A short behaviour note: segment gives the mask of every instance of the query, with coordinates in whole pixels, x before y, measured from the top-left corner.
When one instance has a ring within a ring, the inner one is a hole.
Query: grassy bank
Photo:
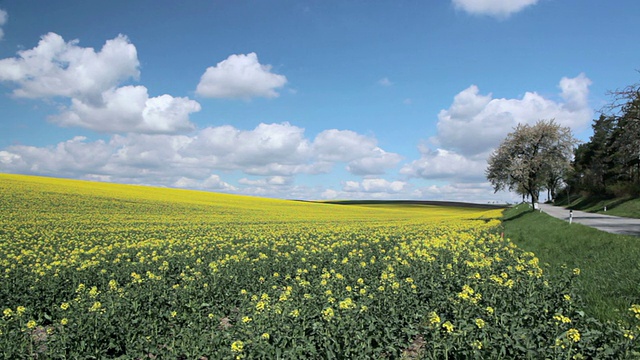
[[[578,279],[578,292],[584,302],[587,313],[603,321],[611,320],[616,321],[623,318],[622,314],[627,312],[631,304],[640,302],[640,268],[638,264],[640,257],[640,239],[635,237],[611,234],[578,224],[570,224],[542,213],[529,211],[526,205],[505,210],[503,224],[506,235],[521,248],[536,253],[542,264],[549,263],[548,267],[542,267],[552,274],[560,272],[563,266],[570,268],[579,268],[581,273]]]

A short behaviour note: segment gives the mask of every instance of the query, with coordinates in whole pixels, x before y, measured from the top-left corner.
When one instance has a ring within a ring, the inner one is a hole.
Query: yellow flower
[[[442,324],[442,327],[449,333],[450,333],[454,330],[454,326],[450,321],[446,321],[446,322]]]
[[[435,326],[440,324],[441,320],[441,319],[437,313],[433,311],[429,313],[428,317],[428,321],[430,326]]]
[[[36,327],[36,322],[34,320],[30,320],[26,325],[28,329],[32,329]]]
[[[329,308],[325,308],[322,313],[323,317],[326,321],[330,321],[334,316],[335,315],[334,311],[330,306]]]
[[[270,334],[265,332],[265,334],[264,332],[261,336],[261,338],[265,340],[269,340],[270,338]]]
[[[210,313],[208,315],[209,320],[210,319],[214,319],[214,314]]]
[[[472,343],[472,347],[478,350],[481,350],[483,345],[481,344],[483,343],[478,340],[476,340]]]
[[[85,287],[86,286],[82,283],[80,283],[77,288],[76,291],[76,293],[80,293],[80,292],[84,291]]]
[[[171,311],[170,316],[174,318],[177,316],[177,312],[175,311]]]
[[[483,319],[479,318],[477,318],[476,320],[475,318],[475,323],[478,328],[481,329],[485,326],[485,323]]]
[[[295,309],[288,314],[293,317],[298,317],[299,315],[300,314],[298,309]]]
[[[118,289],[118,282],[115,280],[113,279],[109,281],[108,286],[110,291],[114,291]]]
[[[578,268],[574,268],[573,270],[573,274],[577,276],[580,275],[580,269]]]
[[[16,308],[16,312],[18,316],[22,316],[25,313],[26,309],[24,306],[19,306]]]
[[[557,323],[571,323],[571,319],[560,314],[556,314],[558,315],[554,315],[553,319],[556,320]]]
[[[252,321],[252,318],[248,317],[249,316],[245,316],[242,318],[242,322],[244,323],[248,323]]]
[[[61,304],[60,307],[63,310],[67,310],[70,306],[71,305],[67,302],[65,302]]]
[[[62,318],[60,322],[61,324],[62,325],[66,325],[68,324],[68,320],[67,318],[63,318],[63,320]]]
[[[342,301],[339,302],[339,308],[342,309],[350,309],[355,307],[356,305],[352,300],[352,299],[348,297]]]
[[[97,301],[93,303],[93,304],[89,310],[90,312],[94,312],[99,311],[102,307],[101,303]]]
[[[244,348],[244,344],[243,342],[238,340],[239,341],[236,341],[231,344],[231,348],[232,352],[234,352],[238,353],[242,352]]]
[[[494,309],[493,308],[489,306],[489,307],[486,308],[487,313],[491,315],[495,314],[494,313]]]
[[[98,288],[95,286],[94,286],[90,289],[89,293],[90,297],[95,298],[99,293]]]
[[[579,332],[577,329],[573,328],[572,328],[568,330],[566,334],[567,338],[574,342],[579,342],[581,337]]]
[[[635,317],[639,320],[640,320],[640,305],[636,304],[633,304],[629,309],[633,314],[634,312]]]
[[[13,310],[9,308],[6,308],[3,312],[4,317],[9,318],[13,315]]]

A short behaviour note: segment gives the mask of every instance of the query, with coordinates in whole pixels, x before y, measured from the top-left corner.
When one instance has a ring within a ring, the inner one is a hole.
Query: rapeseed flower
[[[243,342],[238,340],[239,341],[235,341],[231,344],[231,348],[232,352],[239,353],[243,352],[244,348],[244,344]]]
[[[454,330],[454,326],[450,321],[446,321],[446,322],[442,324],[442,327],[449,333],[450,333]]]
[[[572,328],[567,331],[566,335],[568,339],[574,342],[579,342],[581,338],[580,334],[578,330],[574,328]]]

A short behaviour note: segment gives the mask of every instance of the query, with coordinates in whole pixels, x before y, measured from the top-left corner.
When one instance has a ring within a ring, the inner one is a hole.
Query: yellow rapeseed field
[[[605,358],[633,355],[638,329],[605,327],[584,316],[570,284],[580,271],[568,269],[565,277],[548,279],[533,253],[525,253],[499,234],[501,210],[421,206],[348,206],[269,199],[202,192],[13,175],[0,175],[0,348],[4,358],[83,358],[282,359],[477,358],[588,358],[598,354]]]

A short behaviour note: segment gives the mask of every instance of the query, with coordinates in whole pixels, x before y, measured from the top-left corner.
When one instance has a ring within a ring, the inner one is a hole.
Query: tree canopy
[[[636,84],[611,92],[612,102],[604,107],[599,118],[592,123],[593,133],[588,142],[581,144],[576,151],[574,163],[574,174],[568,179],[572,188],[585,194],[611,196],[637,196],[640,192],[640,84]]]
[[[506,190],[515,190],[530,195],[532,205],[538,202],[539,192],[544,189],[548,189],[554,198],[556,189],[561,179],[565,177],[571,167],[574,146],[577,142],[568,127],[562,127],[553,120],[540,120],[535,125],[519,124],[492,154],[488,161],[488,167],[485,172],[495,191]]]

